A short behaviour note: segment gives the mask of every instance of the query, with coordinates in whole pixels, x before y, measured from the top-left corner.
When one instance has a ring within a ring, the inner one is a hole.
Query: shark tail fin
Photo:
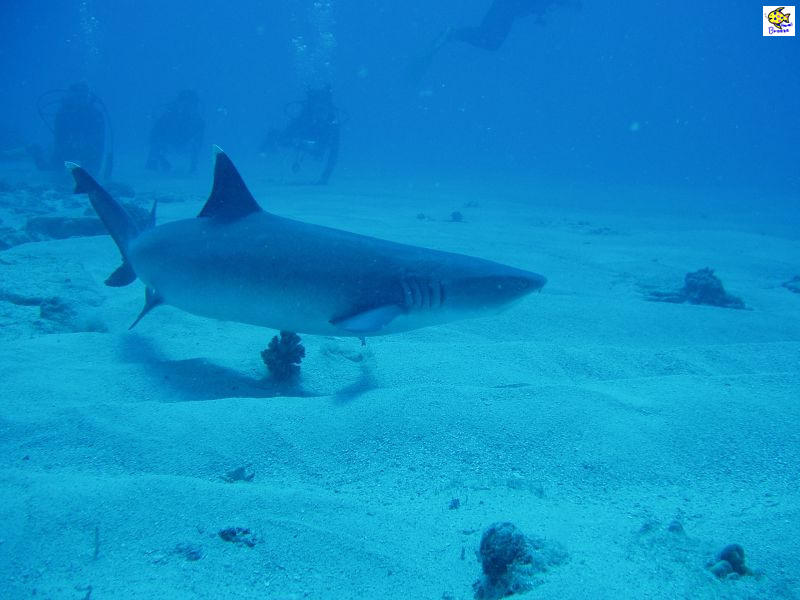
[[[128,285],[136,279],[136,275],[128,259],[128,249],[130,242],[138,236],[142,231],[123,206],[119,203],[81,167],[74,163],[68,162],[64,165],[69,169],[76,183],[75,194],[86,193],[93,207],[120,250],[123,264],[111,274],[105,283],[110,286],[117,287]]]

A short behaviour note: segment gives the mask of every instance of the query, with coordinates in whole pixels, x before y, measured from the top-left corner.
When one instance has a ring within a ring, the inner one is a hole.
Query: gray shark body
[[[146,284],[146,305],[139,318],[162,302],[202,316],[306,334],[369,336],[404,331],[478,315],[500,308],[544,286],[545,278],[537,274],[477,258],[402,244],[283,218],[260,209],[226,154],[217,154],[213,191],[198,218],[175,221],[156,227],[138,228],[121,206],[80,167],[71,165],[77,191],[86,193],[120,248],[124,264],[105,282],[111,286],[125,285],[138,278]]]

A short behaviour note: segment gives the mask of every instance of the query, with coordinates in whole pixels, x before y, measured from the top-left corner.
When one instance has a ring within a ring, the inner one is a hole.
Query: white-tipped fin
[[[219,218],[231,220],[241,218],[253,213],[261,212],[261,208],[255,200],[230,159],[220,148],[215,146],[219,151],[215,157],[214,180],[211,193],[198,217]]]

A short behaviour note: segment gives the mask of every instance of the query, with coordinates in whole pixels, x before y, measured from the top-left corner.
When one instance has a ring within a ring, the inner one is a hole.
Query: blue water
[[[484,0],[425,2],[294,1],[222,3],[130,1],[4,2],[0,22],[0,122],[16,124],[30,140],[46,141],[47,133],[33,110],[39,94],[83,79],[106,102],[114,125],[118,155],[133,162],[144,154],[150,115],[183,88],[197,89],[207,118],[207,140],[221,145],[242,162],[252,158],[266,128],[281,124],[284,104],[301,97],[306,84],[331,83],[337,104],[347,113],[338,176],[357,179],[369,173],[391,177],[470,178],[484,174],[500,179],[532,178],[568,182],[647,184],[757,190],[784,196],[798,187],[797,142],[800,125],[795,115],[800,86],[795,76],[797,54],[794,40],[761,37],[761,8],[739,1],[715,8],[662,1],[605,3],[585,1],[582,8],[553,7],[540,25],[532,18],[520,18],[500,50],[488,52],[454,43],[441,52],[420,84],[408,85],[402,74],[411,58],[425,49],[445,26],[477,23],[488,3]]]
[[[519,18],[501,47],[491,52],[453,41],[439,50],[422,76],[409,79],[408,70],[445,29],[479,23],[491,0],[113,0],[3,0],[0,10],[0,519],[0,598],[430,598],[471,599],[482,574],[476,555],[483,531],[495,521],[513,521],[531,536],[548,538],[536,551],[548,567],[532,574],[532,598],[798,598],[798,339],[800,256],[800,85],[796,37],[762,37],[763,7],[744,2],[709,3],[584,0],[550,7],[543,19]],[[159,223],[196,216],[210,184],[216,143],[232,158],[263,207],[283,216],[396,241],[478,256],[545,274],[548,285],[503,314],[369,340],[303,335],[307,352],[298,389],[271,385],[259,354],[275,332],[160,307],[129,332],[142,300],[142,285],[110,289],[101,283],[118,264],[118,252],[100,229],[68,240],[37,233],[35,219],[93,216],[84,198],[71,195],[67,174],[37,172],[20,148],[51,145],[51,134],[36,109],[42,96],[84,80],[104,103],[114,134],[114,194],[131,185],[142,213],[158,198]],[[310,186],[322,164],[308,158],[293,173],[291,152],[259,153],[266,131],[283,126],[307,88],[330,85],[341,119],[341,153],[328,187]],[[179,158],[172,174],[145,172],[150,128],[166,104],[184,89],[197,90],[205,123],[204,148],[195,173]],[[712,267],[747,310],[644,301],[647,294],[676,294],[686,273]],[[727,543],[744,544],[753,573],[718,579],[706,568]]]

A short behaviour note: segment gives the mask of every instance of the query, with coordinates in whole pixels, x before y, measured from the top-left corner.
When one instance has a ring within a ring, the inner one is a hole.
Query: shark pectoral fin
[[[370,309],[344,318],[331,320],[331,324],[351,334],[365,334],[374,333],[382,329],[404,311],[400,306],[392,304]]]
[[[130,325],[129,330],[134,328],[142,318],[154,308],[164,303],[163,299],[153,288],[147,287],[145,291],[145,305],[138,316],[132,324]]]
[[[105,285],[112,287],[123,287],[135,281],[137,277],[131,266],[127,261],[123,261],[122,265],[115,270],[105,281]]]

